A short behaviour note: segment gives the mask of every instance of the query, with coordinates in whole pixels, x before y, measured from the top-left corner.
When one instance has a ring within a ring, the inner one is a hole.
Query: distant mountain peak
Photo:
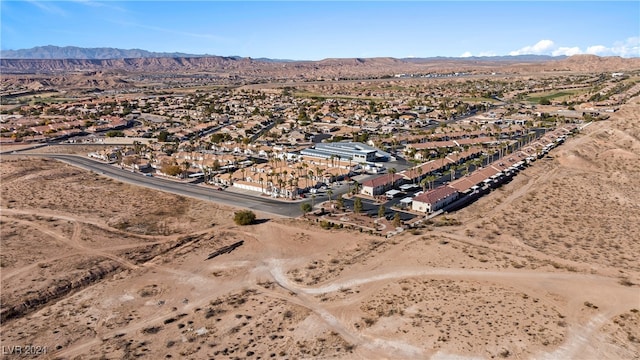
[[[106,47],[90,48],[85,48],[73,46],[65,46],[63,47],[50,45],[39,46],[28,49],[12,50],[4,50],[0,51],[0,58],[7,59],[79,59],[100,60],[115,59],[138,58],[166,58],[189,57],[202,57],[211,55],[198,55],[174,52],[173,53],[157,52],[152,52],[140,49],[122,49]]]

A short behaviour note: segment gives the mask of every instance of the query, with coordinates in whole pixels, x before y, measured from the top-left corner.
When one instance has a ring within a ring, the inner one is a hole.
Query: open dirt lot
[[[28,344],[46,346],[45,358],[258,358],[460,359],[464,358],[609,359],[640,358],[640,193],[640,99],[636,98],[606,121],[594,123],[516,177],[512,182],[456,214],[447,214],[461,225],[428,227],[388,239],[345,230],[325,230],[305,220],[273,219],[257,213],[260,224],[240,227],[232,223],[234,209],[123,184],[51,160],[5,157],[0,161],[1,189],[1,335],[3,348]],[[245,243],[231,252],[206,260],[210,253],[241,240]]]

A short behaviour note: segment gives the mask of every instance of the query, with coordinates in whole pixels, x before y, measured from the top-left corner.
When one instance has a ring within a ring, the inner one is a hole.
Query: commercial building
[[[350,160],[356,163],[370,163],[378,161],[389,161],[390,157],[390,154],[365,144],[357,142],[335,142],[331,143],[318,143],[313,147],[299,151],[301,155],[328,159],[332,157],[341,159],[342,160]]]

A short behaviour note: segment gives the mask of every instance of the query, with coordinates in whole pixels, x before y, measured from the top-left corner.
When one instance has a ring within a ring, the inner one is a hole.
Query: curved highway
[[[38,153],[15,153],[21,156],[34,156],[52,158],[111,178],[123,182],[166,192],[237,207],[241,207],[287,217],[296,217],[302,214],[299,201],[289,203],[268,198],[232,192],[221,191],[203,186],[173,181],[156,177],[149,177],[139,173],[121,169],[105,163],[100,162],[77,155]],[[316,203],[323,201],[323,196],[317,196]],[[302,202],[310,202],[309,199]]]

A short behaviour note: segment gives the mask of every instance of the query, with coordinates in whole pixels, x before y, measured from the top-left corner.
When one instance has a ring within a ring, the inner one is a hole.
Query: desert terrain
[[[238,226],[233,223],[233,208],[128,185],[48,159],[5,154],[0,161],[2,250],[0,254],[3,358],[17,358],[7,347],[33,345],[47,349],[39,357],[55,359],[116,358],[235,358],[489,359],[493,358],[544,359],[640,359],[640,204],[640,98],[635,97],[604,121],[591,123],[578,134],[515,177],[513,181],[459,212],[438,217],[428,224],[387,239],[350,230],[324,230],[308,220],[279,218],[258,212],[258,225]],[[206,260],[210,253],[243,240],[237,249]]]

